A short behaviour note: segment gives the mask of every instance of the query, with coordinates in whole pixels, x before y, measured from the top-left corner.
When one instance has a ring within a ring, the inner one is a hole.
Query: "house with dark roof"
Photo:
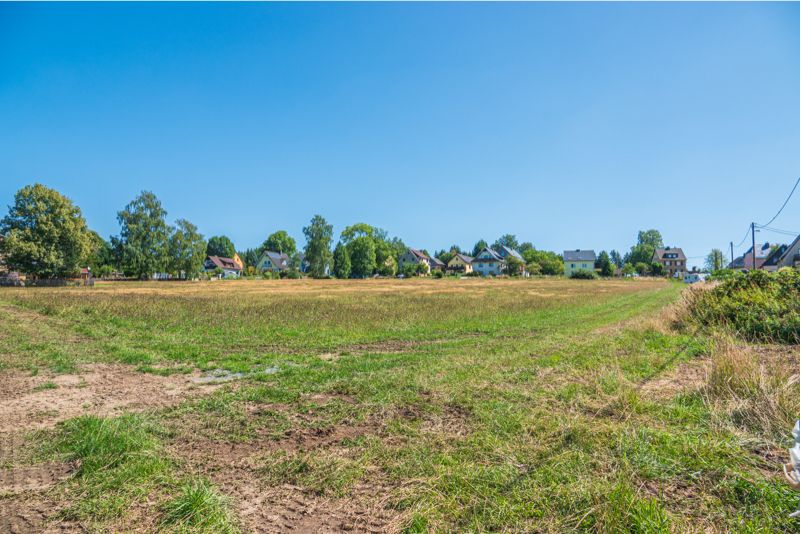
[[[586,250],[577,249],[563,251],[564,271],[564,275],[569,278],[575,271],[585,271],[594,272],[596,257],[594,250]]]
[[[687,270],[686,265],[686,257],[681,248],[677,247],[656,248],[651,261],[662,264],[663,272],[670,277],[683,278]]]
[[[262,271],[280,272],[289,269],[290,265],[290,258],[286,253],[282,253],[271,251],[263,251],[257,262],[255,267],[257,271]]]
[[[787,267],[799,267],[799,237],[796,237],[787,248],[778,260],[777,263],[778,268]]]
[[[460,273],[465,273],[465,274],[473,272],[472,261],[473,263],[473,257],[459,253],[456,253],[449,261],[447,264],[447,270],[451,272]]]
[[[729,269],[734,269],[749,270],[753,268],[760,269],[767,258],[777,245],[766,242],[765,243],[756,245],[756,255],[753,251],[753,247],[749,247],[745,254],[736,258],[733,262],[729,264]]]
[[[473,272],[480,274],[482,276],[487,276],[492,275],[497,276],[502,274],[506,263],[503,257],[496,251],[489,247],[484,247],[473,259],[472,264],[473,268]]]
[[[519,252],[509,247],[503,245],[495,249],[495,250],[504,260],[506,263],[507,258],[511,257],[515,258],[521,262],[519,269],[519,274],[522,275],[527,276],[525,260]]]
[[[779,269],[779,261],[780,259],[788,249],[788,244],[782,244],[775,247],[768,255],[762,263],[759,269],[764,270],[771,272],[775,271]]]
[[[398,264],[398,270],[403,271],[407,265],[424,265],[426,274],[430,272],[434,265],[436,265],[426,253],[418,249],[411,248],[407,248],[406,252],[400,256]],[[443,263],[437,260],[440,264]]]
[[[240,276],[242,269],[241,264],[232,258],[221,257],[217,256],[208,256],[204,262],[204,272],[215,272],[218,268],[222,271],[219,276],[222,278],[236,278]]]

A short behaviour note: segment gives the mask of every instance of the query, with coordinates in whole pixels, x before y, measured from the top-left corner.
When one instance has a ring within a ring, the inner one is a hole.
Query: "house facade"
[[[404,254],[399,258],[398,267],[398,271],[403,271],[407,265],[424,265],[426,273],[430,273],[432,266],[431,258],[419,249],[408,248]]]
[[[736,258],[733,262],[729,264],[729,268],[733,269],[748,270],[755,268],[760,269],[767,259],[773,250],[777,245],[766,242],[766,243],[756,245],[756,253],[754,253],[754,247],[750,247],[745,254]]]
[[[664,272],[670,277],[675,277],[682,278],[687,271],[686,264],[687,259],[681,248],[675,247],[668,247],[664,248],[656,248],[652,257],[652,262],[656,262],[661,264]]]
[[[473,272],[472,262],[473,258],[469,256],[457,253],[449,261],[447,265],[447,270],[453,272],[458,272],[467,274]]]
[[[563,251],[564,273],[565,277],[570,277],[575,271],[585,271],[594,272],[596,257],[594,250],[587,250],[575,249],[577,250]]]
[[[787,267],[799,267],[799,237],[796,237],[794,241],[789,245],[785,251],[780,257],[777,263],[778,268]]]
[[[219,269],[223,272],[219,275],[223,278],[236,278],[240,276],[242,269],[240,261],[239,265],[233,258],[228,258],[216,256],[208,256],[204,262],[204,271],[209,272],[213,272]]]
[[[255,266],[257,271],[263,271],[280,272],[288,269],[289,267],[290,258],[287,254],[270,251],[264,251],[259,258]]]
[[[473,259],[472,264],[473,272],[480,274],[482,276],[488,276],[492,275],[496,276],[501,275],[506,264],[505,260],[495,251],[488,247],[484,247]]]
[[[520,254],[519,252],[506,246],[502,246],[495,250],[505,261],[510,256],[515,258],[520,261],[519,274],[525,276],[527,276],[525,260]]]

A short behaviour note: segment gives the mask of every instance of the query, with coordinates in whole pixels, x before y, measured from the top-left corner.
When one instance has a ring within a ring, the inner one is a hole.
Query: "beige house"
[[[447,264],[447,270],[453,272],[459,272],[467,274],[473,272],[473,268],[472,264],[473,258],[459,253],[456,253],[453,257]]]
[[[686,265],[686,257],[681,248],[673,247],[667,247],[665,248],[657,248],[654,253],[651,261],[659,263],[663,266],[664,273],[671,277],[678,277],[682,279],[687,270]]]

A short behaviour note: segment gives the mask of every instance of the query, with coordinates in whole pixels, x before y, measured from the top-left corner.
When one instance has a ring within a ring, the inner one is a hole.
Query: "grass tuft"
[[[229,500],[206,481],[194,479],[184,482],[178,490],[178,495],[166,503],[163,508],[162,528],[180,532],[232,534],[238,531],[233,520],[229,507]]]

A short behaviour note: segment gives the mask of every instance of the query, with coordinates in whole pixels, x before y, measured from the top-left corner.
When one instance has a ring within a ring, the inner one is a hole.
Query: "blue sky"
[[[544,249],[629,249],[639,229],[659,228],[667,244],[682,246],[691,258],[740,240],[750,221],[766,222],[782,203],[799,173],[799,4],[704,3],[310,4],[0,4],[0,213],[20,186],[38,181],[63,192],[81,207],[90,225],[106,237],[119,231],[115,213],[143,189],[156,192],[171,219],[188,218],[206,235],[227,234],[242,248],[257,246],[269,233],[283,228],[302,242],[302,228],[316,212],[324,215],[339,233],[348,223],[368,222],[404,239],[407,244],[431,250],[511,233]],[[772,226],[797,231],[799,224],[798,193]]]

